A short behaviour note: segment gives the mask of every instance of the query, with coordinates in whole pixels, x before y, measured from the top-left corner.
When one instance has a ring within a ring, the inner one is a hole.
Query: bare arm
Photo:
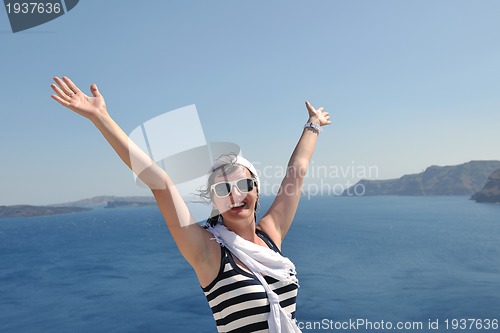
[[[318,138],[318,132],[309,128],[305,128],[293,152],[288,164],[286,174],[281,184],[280,189],[273,203],[263,218],[259,225],[268,233],[275,236],[274,240],[281,243],[289,229],[294,218],[299,201],[304,178]],[[323,106],[315,110],[308,101],[306,103],[309,116],[308,121],[323,126],[327,125],[331,123],[328,112],[323,112]]]
[[[85,95],[69,78],[64,77],[61,79],[56,77],[51,87],[56,93],[50,96],[62,105],[90,120],[97,128],[127,166],[135,172],[145,184],[149,186],[153,193],[161,212],[172,235],[181,253],[196,270],[201,266],[206,265],[207,259],[207,253],[214,253],[207,248],[212,249],[215,242],[210,241],[210,234],[196,223],[190,214],[186,205],[166,172],[155,164],[124,132],[108,114],[104,99],[94,83],[90,88],[93,97]]]

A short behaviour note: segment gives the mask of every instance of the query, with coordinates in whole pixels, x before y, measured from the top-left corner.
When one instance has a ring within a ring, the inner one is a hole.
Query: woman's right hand
[[[101,115],[107,115],[106,106],[103,96],[99,92],[97,86],[94,84],[91,85],[90,90],[93,97],[88,96],[84,93],[67,77],[62,76],[62,79],[58,77],[54,77],[55,84],[51,84],[51,87],[56,94],[52,94],[51,97],[62,105],[79,114],[91,120],[95,119]]]

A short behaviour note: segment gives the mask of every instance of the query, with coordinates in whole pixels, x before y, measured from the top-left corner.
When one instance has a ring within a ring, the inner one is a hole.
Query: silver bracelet
[[[304,129],[309,128],[319,134],[320,133],[322,132],[322,129],[320,125],[315,123],[309,122],[308,122],[304,125]]]

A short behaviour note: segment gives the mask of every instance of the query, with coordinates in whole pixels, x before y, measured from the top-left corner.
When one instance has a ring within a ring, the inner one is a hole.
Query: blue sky
[[[195,103],[207,141],[230,141],[240,145],[245,156],[260,165],[278,168],[286,164],[308,115],[303,102],[308,99],[315,107],[323,106],[333,115],[333,123],[321,133],[312,166],[347,171],[377,167],[371,178],[385,179],[420,172],[430,165],[452,165],[474,160],[500,159],[499,141],[500,107],[500,44],[498,40],[500,1],[246,1],[160,1],[136,2],[83,0],[71,12],[41,26],[15,34],[11,32],[4,6],[0,11],[1,66],[0,87],[2,94],[0,137],[2,159],[0,205],[59,203],[102,194],[119,195],[143,195],[149,193],[134,184],[132,175],[88,121],[61,107],[50,99],[52,76],[68,75],[87,93],[91,83],[96,83],[105,97],[110,113],[128,134],[140,124],[165,112]],[[345,184],[347,179],[331,177],[327,182]],[[312,176],[307,182],[320,182],[319,177]]]

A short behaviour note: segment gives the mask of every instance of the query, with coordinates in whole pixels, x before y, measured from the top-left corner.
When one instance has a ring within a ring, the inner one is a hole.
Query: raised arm
[[[90,88],[92,96],[87,96],[67,77],[60,78],[56,77],[51,87],[56,93],[50,96],[62,105],[90,120],[97,128],[127,166],[134,171],[143,182],[150,187],[168,227],[180,251],[190,264],[196,269],[206,261],[207,247],[213,246],[210,240],[210,234],[196,223],[190,214],[188,209],[167,173],[159,167],[132,141],[108,114],[105,102],[96,85],[92,84]]]
[[[286,174],[282,182],[278,193],[273,203],[266,214],[263,217],[260,224],[264,231],[275,236],[274,240],[281,243],[289,229],[295,215],[300,198],[303,181],[317,141],[319,133],[317,129],[309,127],[305,127],[289,161]],[[309,117],[307,122],[320,126],[324,126],[331,123],[329,114],[323,111],[323,107],[316,109],[308,102],[306,102]]]

